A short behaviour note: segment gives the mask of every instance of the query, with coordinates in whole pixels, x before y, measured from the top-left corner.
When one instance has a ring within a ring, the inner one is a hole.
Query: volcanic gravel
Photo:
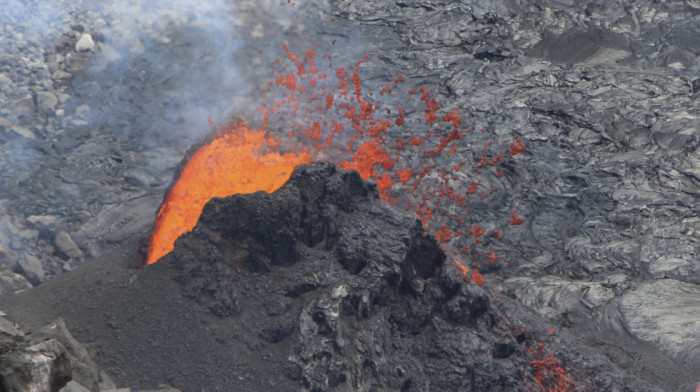
[[[669,391],[692,390],[700,379],[700,217],[700,170],[698,102],[700,91],[700,3],[689,1],[442,1],[297,1],[294,5],[273,1],[150,2],[148,6],[129,1],[83,2],[12,0],[0,15],[0,256],[6,270],[0,273],[3,293],[19,292],[49,279],[24,295],[40,296],[42,286],[86,261],[135,244],[131,240],[146,238],[176,166],[190,146],[209,132],[207,117],[223,121],[232,115],[256,119],[261,87],[269,80],[266,66],[279,56],[280,42],[309,37],[333,52],[335,64],[351,65],[366,53],[372,58],[360,68],[365,83],[371,87],[405,76],[404,86],[395,90],[396,100],[403,90],[427,85],[445,110],[459,109],[473,129],[501,137],[519,134],[528,149],[505,164],[499,196],[470,206],[479,222],[504,223],[513,209],[527,218],[524,226],[508,228],[496,251],[511,262],[488,267],[485,285],[543,315],[560,333],[578,337],[632,375]],[[89,287],[90,274],[108,270],[104,261],[130,263],[117,254],[59,278],[67,291]],[[150,330],[116,330],[113,335],[141,342],[157,338],[157,318],[142,306],[137,317],[152,320]],[[148,273],[153,285],[143,296],[163,286],[181,291],[180,284]],[[85,341],[92,321],[68,326],[80,341]],[[174,294],[165,308],[190,306],[191,301]],[[181,344],[178,361],[190,360],[194,345]],[[192,335],[201,330],[201,315],[192,316]],[[408,123],[421,121],[419,110],[407,113]],[[121,386],[136,374],[115,374]],[[145,271],[167,268],[157,265]]]

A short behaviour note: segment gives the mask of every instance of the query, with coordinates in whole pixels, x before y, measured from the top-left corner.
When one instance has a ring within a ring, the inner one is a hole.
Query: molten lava
[[[190,158],[160,209],[148,253],[147,264],[155,263],[158,259],[173,250],[175,239],[194,228],[205,205],[212,198],[263,191],[272,192],[281,187],[289,178],[296,165],[311,162],[308,151],[281,154],[276,151],[270,151],[278,143],[265,132],[250,130],[245,123],[239,122],[231,125],[230,129],[220,132],[211,143],[202,147]]]
[[[400,76],[381,86],[379,95],[365,90],[360,77],[360,66],[372,59],[366,55],[349,70],[332,65],[333,57],[327,53],[317,54],[310,46],[296,53],[291,45],[283,42],[282,59],[276,59],[271,67],[271,80],[263,90],[266,98],[260,109],[260,129],[252,130],[242,123],[235,124],[193,155],[159,211],[146,262],[153,263],[173,249],[176,238],[195,227],[204,206],[212,198],[259,191],[273,192],[285,183],[296,165],[315,159],[331,160],[342,169],[358,171],[363,179],[376,181],[381,198],[416,215],[427,229],[433,233],[449,256],[456,260],[472,259],[470,274],[465,273],[466,266],[455,260],[455,266],[465,280],[483,284],[483,278],[476,269],[479,264],[493,263],[499,259],[494,252],[475,250],[482,245],[482,238],[501,239],[503,233],[495,228],[484,229],[471,219],[467,204],[472,197],[484,200],[496,190],[476,177],[490,173],[492,180],[505,176],[499,166],[509,152],[512,157],[526,150],[518,136],[511,140],[489,138],[478,151],[471,149],[471,129],[464,127],[459,108],[444,112],[427,87],[407,89],[408,95],[418,94],[424,110],[414,111],[420,118],[409,117],[403,106],[412,103],[396,101],[405,78]],[[525,219],[513,212],[509,225],[521,225]],[[500,151],[492,150],[494,143],[509,143]],[[290,153],[282,154],[279,148],[281,142]],[[275,138],[266,129],[277,130]],[[384,105],[382,97],[392,102]]]

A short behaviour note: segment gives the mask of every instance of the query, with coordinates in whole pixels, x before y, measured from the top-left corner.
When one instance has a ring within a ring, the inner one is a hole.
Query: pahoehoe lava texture
[[[272,194],[261,192],[209,201],[196,228],[176,241],[175,250],[155,264],[139,269],[127,267],[138,257],[134,244],[107,258],[96,261],[27,292],[4,300],[0,306],[17,320],[33,327],[60,313],[79,340],[99,342],[105,355],[101,365],[120,384],[147,388],[163,381],[187,391],[274,390],[350,391],[389,390],[520,391],[535,387],[535,363],[543,363],[545,352],[536,353],[541,342],[547,353],[553,353],[579,391],[650,391],[654,389],[624,374],[606,359],[592,353],[564,335],[548,333],[541,321],[512,303],[461,279],[430,235],[426,235],[418,219],[378,199],[376,186],[362,180],[356,172],[338,172],[331,163],[315,163],[298,167],[284,186]]]

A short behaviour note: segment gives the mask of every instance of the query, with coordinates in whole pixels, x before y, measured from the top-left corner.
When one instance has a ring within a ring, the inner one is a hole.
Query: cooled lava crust
[[[79,341],[100,343],[104,352],[101,366],[121,385],[146,389],[164,381],[184,391],[297,391],[441,390],[468,391],[580,390],[657,391],[623,373],[611,363],[543,325],[540,320],[483,287],[464,281],[417,218],[378,199],[376,185],[363,181],[356,172],[340,172],[330,163],[314,163],[297,167],[288,182],[272,195],[262,192],[210,200],[195,229],[179,238],[173,251],[155,264],[138,269],[138,241],[133,241],[118,252],[0,303],[0,308],[25,325],[36,327],[61,315]]]

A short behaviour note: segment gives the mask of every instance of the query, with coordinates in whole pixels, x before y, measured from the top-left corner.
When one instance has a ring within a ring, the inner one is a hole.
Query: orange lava
[[[362,65],[373,60],[365,55],[348,70],[333,65],[333,56],[323,52],[320,42],[295,50],[294,45],[283,42],[279,57],[270,68],[271,79],[263,90],[265,98],[260,108],[260,129],[252,130],[240,123],[217,137],[208,145],[201,148],[190,160],[159,211],[146,262],[153,263],[173,249],[178,237],[194,228],[206,202],[212,198],[261,190],[271,192],[283,185],[296,165],[315,159],[328,159],[342,169],[358,171],[363,179],[375,181],[381,198],[416,215],[427,230],[433,233],[451,259],[472,262],[468,274],[460,268],[464,279],[482,285],[485,279],[475,268],[500,260],[494,251],[480,250],[488,232],[470,217],[469,198],[485,199],[496,191],[477,177],[488,173],[494,178],[505,177],[500,167],[503,160],[525,151],[525,144],[517,137],[497,151],[495,145],[504,143],[503,138],[479,141],[480,151],[472,151],[471,128],[465,127],[459,107],[448,112],[442,109],[427,86],[403,89],[404,78],[400,75],[392,81],[379,86],[379,95],[367,89],[360,77]],[[398,97],[420,93],[416,102],[425,108],[415,116],[408,116],[403,105],[417,106],[407,101],[399,102]],[[499,224],[522,225],[525,218],[513,212],[510,223],[505,219]],[[504,236],[502,231],[493,228],[488,237],[498,241]],[[284,141],[286,155],[279,152],[280,139]]]
[[[191,157],[160,209],[146,260],[147,264],[155,263],[160,258],[174,249],[174,242],[178,237],[194,228],[205,205],[212,198],[263,191],[272,192],[281,187],[289,178],[296,165],[311,162],[308,151],[281,154],[272,147],[278,144],[263,131],[250,130],[245,123],[241,122],[222,132],[209,144],[202,147]]]

